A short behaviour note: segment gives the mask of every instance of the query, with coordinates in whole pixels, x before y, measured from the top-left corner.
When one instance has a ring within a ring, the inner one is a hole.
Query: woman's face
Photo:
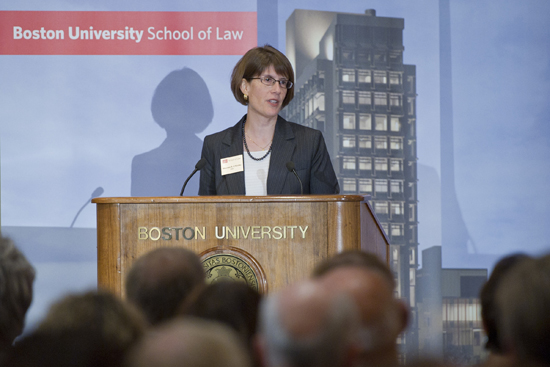
[[[282,107],[283,102],[286,96],[287,89],[280,86],[278,82],[271,86],[263,84],[260,79],[252,79],[249,81],[243,79],[241,86],[241,91],[248,96],[248,114],[252,116],[257,115],[267,118],[276,118]],[[254,78],[265,77],[269,77],[277,80],[288,79],[284,76],[277,74],[273,66],[271,66]]]

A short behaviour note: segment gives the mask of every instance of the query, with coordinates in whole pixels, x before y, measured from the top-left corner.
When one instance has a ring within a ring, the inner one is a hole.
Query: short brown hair
[[[290,62],[285,55],[270,45],[252,48],[241,58],[234,68],[231,77],[231,88],[236,100],[243,105],[249,104],[244,98],[243,94],[240,88],[243,79],[249,80],[249,79],[260,75],[263,71],[272,66],[278,74],[282,75],[294,84],[294,77],[294,73]],[[293,98],[294,94],[294,85],[288,91],[282,104],[283,108],[288,105]]]

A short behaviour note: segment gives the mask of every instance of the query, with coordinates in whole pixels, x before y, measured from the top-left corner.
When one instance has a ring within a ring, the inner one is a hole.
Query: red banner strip
[[[257,46],[257,18],[255,12],[120,12],[82,11],[0,11],[0,54],[5,55],[242,55],[251,48]]]

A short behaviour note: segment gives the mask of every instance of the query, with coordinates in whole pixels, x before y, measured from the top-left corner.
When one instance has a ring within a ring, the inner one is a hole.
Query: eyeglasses
[[[258,79],[265,85],[270,86],[274,86],[277,81],[281,87],[282,88],[291,89],[293,85],[294,84],[290,81],[285,79],[277,80],[272,77],[268,76],[261,76],[263,77],[248,78],[251,79]]]

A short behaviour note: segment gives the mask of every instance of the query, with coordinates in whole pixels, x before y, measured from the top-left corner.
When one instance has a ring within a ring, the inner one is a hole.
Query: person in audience
[[[183,306],[180,313],[185,316],[192,316],[220,322],[230,327],[239,334],[242,340],[249,350],[252,358],[253,356],[253,338],[256,333],[258,313],[261,296],[258,292],[246,284],[232,281],[221,281],[198,289]]]
[[[14,347],[7,356],[5,365],[31,367],[38,366],[43,367],[52,366],[90,367],[94,366],[111,367],[120,367],[128,350],[143,336],[148,325],[144,315],[136,308],[109,292],[101,290],[70,294],[62,298],[53,304],[35,331],[16,343]]]
[[[50,307],[46,315],[37,327],[38,331],[60,332],[80,329],[95,332],[107,343],[119,347],[124,350],[128,348],[143,336],[148,324],[143,313],[134,306],[124,301],[112,293],[103,290],[81,293],[69,294],[56,302]]]
[[[496,298],[499,324],[498,329],[502,337],[501,342],[505,352],[512,360],[515,366],[550,366],[550,254],[538,258],[524,259],[510,270],[503,278],[496,292]]]
[[[384,262],[374,255],[358,251],[341,252],[327,261],[318,265],[314,272],[313,276],[331,289],[345,292],[351,296],[359,309],[361,320],[361,328],[359,334],[359,347],[358,366],[397,366],[399,362],[397,339],[407,326],[409,314],[408,309],[405,304],[394,296],[395,282],[392,272]]]
[[[483,325],[487,338],[485,347],[489,352],[489,356],[482,366],[506,366],[511,364],[510,359],[505,355],[500,333],[498,329],[500,323],[495,296],[496,291],[504,276],[516,265],[522,261],[530,257],[524,254],[513,254],[500,259],[495,266],[489,278],[480,291],[481,315]]]
[[[119,345],[108,342],[97,328],[74,328],[76,329],[52,330],[37,330],[25,336],[16,342],[13,348],[7,353],[5,361],[0,365],[14,367],[122,367],[126,350]]]
[[[15,338],[22,333],[24,326],[26,313],[33,299],[33,284],[35,277],[35,270],[25,257],[16,247],[11,239],[0,236],[0,356],[10,348]]]
[[[310,280],[291,285],[279,292],[267,296],[262,302],[260,310],[260,329],[255,342],[259,357],[265,367],[343,367],[352,366],[355,360],[359,315],[353,302],[346,294],[335,292],[318,282]]]
[[[149,322],[153,325],[158,324],[175,316],[181,304],[196,287],[205,285],[205,273],[199,257],[191,251],[183,248],[175,247],[162,247],[154,250],[140,257],[132,266],[127,276],[125,286],[127,299],[139,307],[145,314]]]
[[[125,367],[241,367],[250,367],[250,361],[246,350],[235,332],[228,327],[218,322],[188,317],[179,319],[174,319],[152,329],[146,335],[130,352]]]

